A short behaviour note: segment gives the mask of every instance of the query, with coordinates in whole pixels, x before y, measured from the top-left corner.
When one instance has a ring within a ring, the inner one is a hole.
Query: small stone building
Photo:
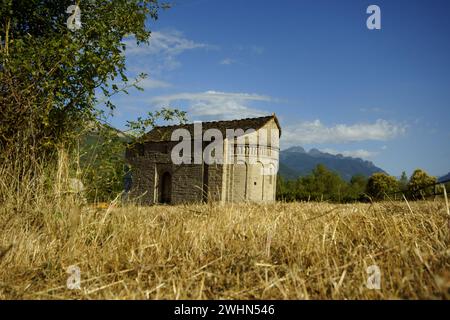
[[[141,143],[133,146],[127,151],[126,158],[131,170],[131,182],[129,194],[133,197],[137,197],[143,204],[168,203],[172,204],[215,201],[228,202],[250,201],[255,202],[274,201],[276,192],[276,175],[278,171],[280,126],[275,114],[271,116],[228,121],[218,121],[156,127],[145,135]],[[217,150],[210,151],[213,142],[222,147],[223,154],[216,162],[205,161],[216,155]],[[190,154],[183,154],[186,161],[180,164],[173,163],[174,155],[178,156],[191,150]],[[182,140],[190,146],[179,154],[179,145]],[[184,139],[172,136],[181,130]],[[209,137],[211,132],[215,134],[214,139]],[[222,140],[217,138],[218,133],[222,136]],[[234,131],[235,135],[229,135],[230,131]]]

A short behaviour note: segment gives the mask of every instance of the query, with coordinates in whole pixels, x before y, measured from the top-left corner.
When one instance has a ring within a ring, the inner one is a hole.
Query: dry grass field
[[[61,200],[41,198],[27,205],[9,202],[0,206],[0,299],[448,299],[450,295],[450,276],[449,219],[445,202],[441,200],[422,202],[385,202],[373,204],[342,205],[322,203],[228,204],[146,207],[113,205],[106,209],[76,205],[68,199]],[[371,290],[366,287],[367,267],[375,264],[381,269],[381,290]],[[77,265],[81,272],[81,290],[68,290],[65,284],[68,278],[67,267]]]

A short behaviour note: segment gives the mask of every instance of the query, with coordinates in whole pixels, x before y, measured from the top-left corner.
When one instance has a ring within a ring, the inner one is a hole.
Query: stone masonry
[[[131,185],[130,196],[135,197],[144,204],[168,203],[173,204],[216,201],[225,202],[233,202],[248,201],[255,202],[274,201],[276,190],[276,174],[279,158],[279,147],[278,140],[281,134],[281,129],[275,114],[271,116],[229,121],[202,122],[203,133],[208,129],[219,129],[224,138],[223,145],[224,155],[230,157],[231,161],[220,163],[207,164],[203,161],[199,164],[174,164],[171,157],[172,149],[181,141],[171,141],[172,132],[177,129],[185,129],[191,133],[194,132],[194,124],[188,124],[156,127],[145,135],[142,143],[135,145],[127,151],[126,157],[131,170],[132,181]],[[230,141],[226,136],[226,129],[244,129],[244,134]],[[201,141],[202,152],[210,142]],[[263,132],[268,134],[267,140],[260,138]],[[195,142],[194,133],[190,141],[193,147]],[[254,128],[254,132],[247,131]],[[277,138],[275,144],[273,137]]]

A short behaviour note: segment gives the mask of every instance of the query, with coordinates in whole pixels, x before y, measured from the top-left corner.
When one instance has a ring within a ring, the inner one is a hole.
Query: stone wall
[[[165,172],[170,173],[171,179],[171,204],[189,203],[212,200],[213,201],[220,201],[222,189],[222,174],[223,166],[216,164],[211,165],[199,164],[190,164],[174,165],[171,160],[170,153],[173,146],[173,142],[161,142],[157,143],[149,142],[142,146],[138,146],[131,152],[127,152],[127,161],[131,168],[132,172],[132,183],[130,194],[130,198],[137,198],[139,203],[146,204],[152,204],[160,202],[162,195],[161,184],[161,180]]]
[[[224,178],[226,182],[224,186],[227,190],[224,194],[224,200],[233,202],[248,201],[256,202],[267,201],[274,201],[276,194],[276,170],[279,160],[279,147],[278,143],[272,144],[271,135],[279,137],[279,131],[278,127],[274,121],[269,121],[266,125],[262,127],[268,133],[265,139],[258,139],[258,131],[244,135],[240,139],[236,139],[233,143],[228,144],[227,140],[225,144],[234,150],[233,154],[234,164],[225,166]],[[224,148],[229,152],[228,148]]]

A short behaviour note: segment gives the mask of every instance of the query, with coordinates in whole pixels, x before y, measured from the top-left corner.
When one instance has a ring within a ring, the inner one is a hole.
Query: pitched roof
[[[225,137],[226,129],[242,129],[245,131],[251,128],[252,129],[256,130],[262,127],[268,122],[273,119],[278,127],[281,137],[281,128],[278,120],[274,113],[270,116],[261,117],[253,118],[246,118],[237,120],[219,121],[202,122],[202,131],[204,132],[209,129],[219,129]],[[177,129],[187,129],[193,137],[194,133],[194,126],[193,122],[188,124],[161,126],[156,127],[144,135],[144,140],[157,142],[160,141],[170,141],[172,132]]]

